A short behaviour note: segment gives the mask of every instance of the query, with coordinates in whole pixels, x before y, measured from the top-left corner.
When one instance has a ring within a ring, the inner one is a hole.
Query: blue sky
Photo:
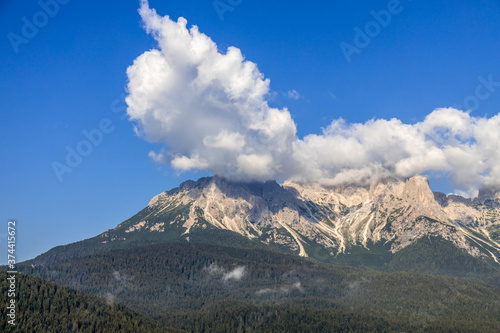
[[[23,37],[23,16],[30,22],[42,9],[36,1],[7,1],[0,2],[0,157],[0,221],[4,221],[5,231],[0,231],[4,248],[8,218],[18,219],[18,260],[29,259],[55,246],[81,240],[113,227],[143,208],[154,195],[176,186],[183,180],[199,178],[209,173],[192,171],[182,173],[154,162],[148,155],[149,151],[161,149],[161,145],[146,142],[134,135],[133,126],[124,116],[123,98],[128,80],[126,70],[139,55],[157,46],[155,40],[143,30],[138,12],[139,2],[126,0],[101,2],[73,0],[59,6],[58,12],[21,44],[13,46],[11,33]],[[173,19],[183,16],[216,42],[220,50],[235,45],[271,82],[269,104],[278,108],[287,107],[296,125],[298,138],[319,132],[340,116],[349,123],[362,122],[375,118],[398,118],[404,123],[420,122],[436,108],[462,105],[467,98],[475,95],[481,77],[500,81],[499,55],[500,51],[500,2],[492,0],[470,1],[400,1],[399,13],[391,15],[391,22],[370,38],[370,43],[347,61],[340,46],[342,42],[353,45],[356,27],[363,29],[374,19],[371,12],[387,9],[390,1],[311,2],[295,1],[232,1],[231,9],[219,15],[212,1],[151,1],[149,5],[161,15],[168,15]],[[74,150],[85,137],[82,131],[96,130],[104,119],[110,129],[74,169],[59,180],[52,167],[54,161],[64,163],[68,146]],[[474,106],[471,116],[490,117],[499,113],[500,88]],[[447,179],[432,179],[433,190],[452,191]],[[298,99],[288,97],[288,92],[295,90],[301,95]]]

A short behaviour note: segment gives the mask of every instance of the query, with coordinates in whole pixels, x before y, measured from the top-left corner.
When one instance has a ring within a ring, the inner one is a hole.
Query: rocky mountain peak
[[[391,242],[391,251],[396,252],[424,236],[440,236],[478,257],[482,252],[477,248],[484,243],[486,253],[496,259],[496,255],[488,249],[500,247],[487,231],[495,231],[500,221],[500,210],[489,204],[475,206],[465,199],[432,192],[427,178],[417,175],[406,180],[388,179],[374,183],[369,186],[350,185],[327,187],[316,184],[303,184],[287,181],[281,185],[274,181],[262,182],[236,182],[217,176],[201,178],[197,181],[186,181],[177,188],[162,193],[151,200],[146,215],[134,224],[123,226],[129,233],[145,229],[160,233],[168,225],[173,224],[183,228],[182,237],[188,237],[191,232],[209,227],[231,231],[260,242],[286,247],[302,256],[308,256],[307,248],[313,244],[331,249],[332,253],[345,252],[349,246],[362,246],[368,249],[370,243]],[[482,191],[482,199],[491,196],[492,191]],[[484,238],[480,239],[475,235],[484,233]]]
[[[405,185],[403,195],[409,199],[413,201],[422,203],[425,202],[434,201],[434,195],[430,188],[428,178],[418,175],[415,176],[410,178],[405,182]]]

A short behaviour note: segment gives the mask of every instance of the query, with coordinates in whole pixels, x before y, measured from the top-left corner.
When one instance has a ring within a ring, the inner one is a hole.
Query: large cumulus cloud
[[[203,169],[234,178],[262,180],[271,179],[287,169],[286,159],[296,138],[296,128],[287,109],[270,108],[265,98],[269,91],[269,80],[264,78],[254,63],[245,60],[239,49],[230,46],[224,54],[219,52],[216,44],[195,26],[188,30],[184,17],[175,22],[168,17],[161,17],[143,1],[139,11],[146,29],[158,41],[158,49],[151,50],[139,56],[127,70],[129,80],[127,101],[130,118],[137,122],[137,130],[148,141],[166,143],[162,152],[150,154],[155,160],[165,162],[180,170]]]
[[[174,21],[167,16],[162,17],[149,7],[147,1],[142,1],[139,11],[146,30],[156,39],[158,47],[139,56],[127,70],[129,80],[127,101],[129,118],[136,123],[136,132],[146,140],[164,144],[162,151],[149,153],[152,158],[180,170],[201,169],[233,179],[244,180],[292,179],[333,185],[348,182],[363,182],[386,176],[405,177],[432,171],[447,173],[458,189],[472,190],[485,181],[497,186],[500,181],[500,117],[484,118],[472,117],[470,113],[450,108],[436,109],[422,121],[414,124],[405,124],[397,119],[385,120],[379,119],[351,125],[340,119],[334,121],[319,134],[311,134],[301,139],[297,137],[295,124],[288,110],[269,107],[267,100],[270,83],[252,62],[245,59],[238,48],[230,47],[222,52],[213,41],[194,26],[188,29],[184,17]]]

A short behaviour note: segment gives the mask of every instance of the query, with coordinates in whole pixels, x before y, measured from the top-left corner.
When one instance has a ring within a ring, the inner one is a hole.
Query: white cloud
[[[271,155],[261,155],[251,154],[249,155],[240,155],[237,159],[238,171],[242,174],[248,175],[252,178],[257,179],[269,179],[273,178],[272,159]]]
[[[235,269],[229,271],[222,267],[214,263],[213,263],[203,269],[213,276],[217,276],[221,277],[222,281],[230,281],[228,280],[240,281],[247,273],[246,267],[244,266],[238,266],[234,268]]]
[[[237,151],[241,151],[245,144],[245,137],[238,133],[229,132],[225,130],[221,130],[216,136],[210,136],[212,135],[206,136],[203,140],[203,144],[208,147],[219,148],[227,150]]]
[[[310,134],[301,139],[296,136],[296,126],[288,109],[271,108],[268,103],[270,83],[252,62],[246,60],[238,48],[230,47],[224,52],[207,36],[199,32],[196,26],[187,29],[184,17],[174,21],[167,16],[161,17],[142,0],[140,12],[146,31],[156,39],[158,47],[139,56],[127,70],[129,95],[126,100],[130,119],[135,122],[137,131],[146,141],[164,143],[161,151],[149,154],[155,161],[168,164],[179,170],[202,169],[234,180],[247,180],[292,179],[333,185],[348,182],[367,182],[380,177],[409,177],[418,173],[437,172],[448,174],[457,190],[472,191],[484,182],[500,186],[500,115],[489,118],[473,117],[470,113],[450,108],[435,109],[423,121],[413,124],[406,124],[397,119],[375,119],[362,123],[350,124],[341,119],[335,120],[319,134]],[[289,96],[299,96],[298,92],[291,90]]]
[[[304,291],[301,285],[301,282],[297,282],[291,285],[284,285],[278,288],[267,288],[261,289],[256,292],[257,295],[274,294],[287,294],[293,290],[295,289],[301,292],[303,292]]]
[[[319,181],[332,184],[388,176],[407,177],[430,171],[444,171],[449,175],[457,188],[471,190],[484,182],[498,184],[500,154],[497,148],[500,143],[500,115],[488,119],[472,117],[469,113],[449,108],[441,108],[434,111],[421,122],[414,124],[404,124],[399,120],[371,120],[363,124],[347,124],[342,120],[337,120],[324,130],[322,135],[311,135],[295,142],[293,152],[296,161],[301,161],[301,171],[294,176],[303,181]]]
[[[223,267],[221,267],[214,263],[213,263],[203,269],[207,270],[210,275],[224,274],[225,270]]]
[[[287,95],[289,98],[297,100],[298,99],[301,97],[300,93],[299,93],[295,90],[291,90],[287,92]]]
[[[239,266],[228,272],[223,275],[222,280],[225,281],[232,280],[239,281],[243,278],[246,273],[246,267],[244,266]]]
[[[171,161],[171,165],[175,168],[179,170],[183,170],[184,171],[194,169],[204,169],[208,167],[209,163],[198,155],[194,155],[193,157],[182,156],[178,156],[172,159]],[[158,156],[163,156],[163,154],[162,154],[154,156],[154,160],[158,161],[159,160]]]
[[[162,17],[149,7],[147,1],[142,1],[139,12],[143,20],[146,31],[154,36],[158,44],[158,48],[146,52],[139,56],[127,70],[129,95],[126,99],[130,119],[136,123],[137,131],[147,141],[164,143],[165,147],[160,152],[150,155],[154,159],[171,165],[179,170],[202,169],[235,179],[250,180],[270,180],[278,173],[280,163],[285,159],[295,138],[296,128],[288,110],[271,108],[265,99],[269,91],[269,82],[252,62],[245,60],[240,50],[230,46],[225,53],[219,51],[216,44],[207,36],[199,32],[197,27],[186,28],[187,21],[183,18],[173,21],[168,16]],[[265,166],[265,170],[256,171],[255,167],[243,165],[249,157]]]
[[[117,298],[112,293],[108,292],[105,294],[106,304],[109,306],[113,306],[115,302],[115,298]]]

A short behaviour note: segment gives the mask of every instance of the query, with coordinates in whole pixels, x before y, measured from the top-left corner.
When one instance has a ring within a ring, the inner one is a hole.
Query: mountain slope
[[[153,320],[118,304],[109,305],[105,299],[81,293],[69,288],[55,284],[33,276],[22,274],[16,274],[16,289],[18,293],[15,326],[9,325],[6,318],[0,322],[0,331],[5,332],[116,332],[120,331],[129,332],[178,332],[177,330],[165,328]],[[6,272],[0,269],[0,303],[3,309],[7,308],[9,286]]]
[[[42,264],[73,257],[117,249],[166,242],[206,242],[251,248],[261,248],[265,246],[275,250],[328,261],[350,264],[350,256],[355,264],[380,269],[399,267],[388,263],[401,250],[421,248],[424,237],[441,239],[451,244],[456,251],[452,256],[461,256],[464,251],[473,258],[485,262],[485,270],[499,269],[500,194],[490,190],[480,192],[480,196],[473,201],[456,196],[431,192],[426,177],[416,176],[404,182],[392,179],[366,186],[325,187],[317,185],[301,185],[288,181],[281,185],[275,182],[257,183],[245,183],[231,182],[219,177],[211,177],[182,183],[178,188],[162,193],[153,198],[146,208],[117,226],[93,238],[65,246],[55,248],[27,263]],[[399,260],[412,255],[398,255]],[[433,255],[438,257],[443,255],[438,252]],[[443,257],[436,260],[447,260]]]
[[[250,328],[258,324],[257,331],[270,331],[274,322],[281,332],[286,324],[302,325],[298,318],[304,318],[306,327],[315,327],[310,318],[318,318],[318,327],[328,327],[327,317],[331,316],[331,325],[343,325],[344,329],[355,327],[354,331],[413,331],[423,328],[433,331],[465,331],[494,332],[500,330],[500,288],[471,282],[466,280],[406,273],[381,273],[318,263],[305,258],[262,250],[238,248],[191,243],[167,243],[122,250],[115,250],[93,255],[69,259],[41,266],[19,266],[24,272],[35,275],[97,295],[112,297],[115,301],[157,318],[169,326],[183,325],[184,329],[197,331],[203,325],[240,325]]]

